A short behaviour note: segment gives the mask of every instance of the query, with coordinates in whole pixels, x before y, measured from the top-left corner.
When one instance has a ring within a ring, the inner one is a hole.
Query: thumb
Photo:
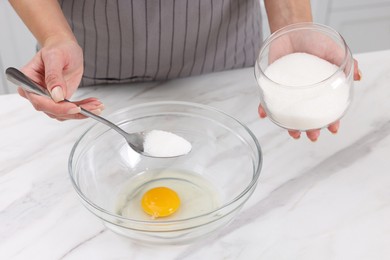
[[[58,53],[53,52],[43,57],[42,56],[43,60],[45,69],[45,81],[46,87],[49,91],[53,100],[57,102],[63,101],[66,94],[66,84],[63,75],[64,62],[62,56]]]

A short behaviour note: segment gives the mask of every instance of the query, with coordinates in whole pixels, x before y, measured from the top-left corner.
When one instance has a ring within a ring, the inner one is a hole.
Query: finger
[[[328,129],[331,133],[336,134],[338,131],[340,125],[340,121],[338,121],[328,126]]]
[[[55,51],[49,51],[46,55],[42,56],[43,61],[45,65],[45,84],[55,102],[59,102],[63,100],[66,95],[66,85],[65,81],[63,77],[63,58],[59,52]]]
[[[44,113],[49,117],[53,119],[55,119],[57,118],[53,115],[49,113],[43,112]]]
[[[36,110],[51,114],[55,116],[57,115],[74,114],[78,113],[79,112],[79,108],[75,104],[68,102],[63,102],[57,103],[53,101],[53,100],[46,97],[44,97],[31,93],[25,92],[26,97],[28,98]]]
[[[258,108],[258,113],[260,117],[261,118],[265,118],[267,115],[264,109],[261,104],[260,104]]]
[[[295,139],[299,139],[301,135],[301,132],[299,131],[292,130],[288,130],[289,135],[293,138]]]
[[[101,101],[95,98],[88,98],[83,100],[75,102],[71,102],[77,106],[78,107],[74,109],[74,113],[69,111],[65,114],[59,114],[55,115],[56,120],[57,119],[65,120],[72,119],[81,119],[88,118],[80,113],[80,107],[93,113],[97,115],[100,115],[105,108]]]
[[[358,61],[356,60],[354,60],[354,80],[359,81],[362,79],[362,74],[359,68],[358,67]]]
[[[64,119],[60,117],[53,115],[49,113],[44,112],[47,116],[51,118],[59,121],[64,121],[68,119]]]
[[[24,90],[20,87],[18,87],[17,90],[18,94],[23,97],[27,99],[28,99],[26,95]]]
[[[44,64],[42,64],[42,59],[39,51],[28,63],[21,68],[21,71],[38,84],[42,86],[45,86],[44,77]]]
[[[53,117],[51,116],[51,117],[56,119],[60,121],[70,120],[77,119],[84,119],[89,117],[83,115],[79,113],[76,114],[66,115],[57,115]],[[102,110],[100,109],[93,109],[88,111],[96,115],[100,115],[102,112]]]
[[[101,113],[105,108],[105,106],[98,100],[94,100],[92,101],[87,101],[89,102],[83,101],[75,102],[75,104],[77,104],[84,109],[89,111],[95,114],[100,115]]]
[[[306,131],[306,134],[309,139],[313,142],[317,141],[317,140],[320,135],[320,130],[318,129],[316,130],[312,130]]]
[[[73,102],[73,103],[82,108],[96,114],[100,115],[101,113],[105,108],[104,104],[99,100],[95,98],[89,98],[87,99],[75,102]]]
[[[80,101],[74,102],[61,102],[57,103],[50,99],[45,97],[39,96],[35,94],[26,92],[21,89],[21,94],[28,98],[34,107],[37,111],[41,111],[45,113],[51,117],[59,120],[78,119],[87,118],[80,114],[80,106],[87,110],[91,111],[92,113],[99,114],[104,110],[104,106],[101,101],[95,98],[88,98]]]
[[[92,106],[93,105],[98,106],[102,106],[104,107],[102,102],[99,99],[91,97],[92,98],[89,98],[77,101],[75,101],[71,102],[77,105],[77,106],[83,106],[83,108],[86,108],[82,105],[86,105],[87,104]],[[86,109],[88,109],[87,107]]]

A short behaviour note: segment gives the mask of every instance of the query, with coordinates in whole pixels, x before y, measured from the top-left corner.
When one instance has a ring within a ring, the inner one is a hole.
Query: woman
[[[121,0],[112,1],[94,0],[77,1],[73,0],[9,0],[13,7],[36,38],[41,48],[23,70],[28,76],[48,89],[54,100],[50,100],[19,90],[20,95],[30,100],[36,110],[45,112],[49,116],[60,120],[82,118],[78,105],[99,115],[104,106],[97,98],[90,98],[72,103],[60,102],[65,98],[69,99],[80,85],[90,85],[151,80],[163,80],[244,67],[253,66],[261,43],[261,22],[259,1],[253,0]],[[291,23],[312,21],[310,0],[264,0],[271,33]],[[310,140],[318,139],[319,131],[310,131],[306,133]],[[327,128],[332,132],[338,132],[338,122]],[[299,138],[301,132],[289,131],[292,137]],[[260,117],[265,117],[265,113],[260,105],[259,111]],[[355,78],[359,77],[356,72]]]

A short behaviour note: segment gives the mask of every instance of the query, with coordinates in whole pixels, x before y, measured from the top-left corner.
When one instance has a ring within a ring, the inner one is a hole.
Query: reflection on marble
[[[186,246],[146,246],[137,245],[109,231],[90,213],[81,205],[71,185],[67,171],[67,160],[72,146],[77,139],[93,122],[89,120],[58,122],[34,111],[29,103],[16,95],[0,95],[0,259],[241,259],[355,259],[389,260],[390,252],[390,50],[356,55],[363,74],[363,80],[355,85],[355,95],[352,106],[343,120],[341,129],[336,136],[324,131],[317,143],[312,143],[302,136],[300,140],[293,140],[284,131],[267,120],[260,120],[257,115],[258,91],[252,69],[243,69],[160,83],[146,83],[123,86],[80,89],[75,99],[95,95],[106,104],[105,115],[128,105],[157,100],[178,100],[198,102],[216,107],[234,116],[246,124],[257,136],[264,152],[264,164],[258,187],[237,218],[227,227],[213,236]]]

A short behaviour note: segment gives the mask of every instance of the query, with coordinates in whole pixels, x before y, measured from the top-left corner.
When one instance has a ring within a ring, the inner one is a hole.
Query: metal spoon
[[[148,131],[131,133],[128,133],[115,124],[104,118],[96,115],[80,107],[80,114],[94,119],[106,125],[116,131],[124,137],[131,148],[135,151],[141,154],[149,157],[166,158],[177,157],[185,154],[180,154],[173,156],[154,156],[149,154],[144,151],[144,141]],[[15,68],[9,66],[6,70],[7,79],[11,82],[21,87],[25,90],[51,99],[51,96],[47,89],[41,86],[28,77],[22,72]],[[64,102],[72,102],[66,99],[65,98]]]

